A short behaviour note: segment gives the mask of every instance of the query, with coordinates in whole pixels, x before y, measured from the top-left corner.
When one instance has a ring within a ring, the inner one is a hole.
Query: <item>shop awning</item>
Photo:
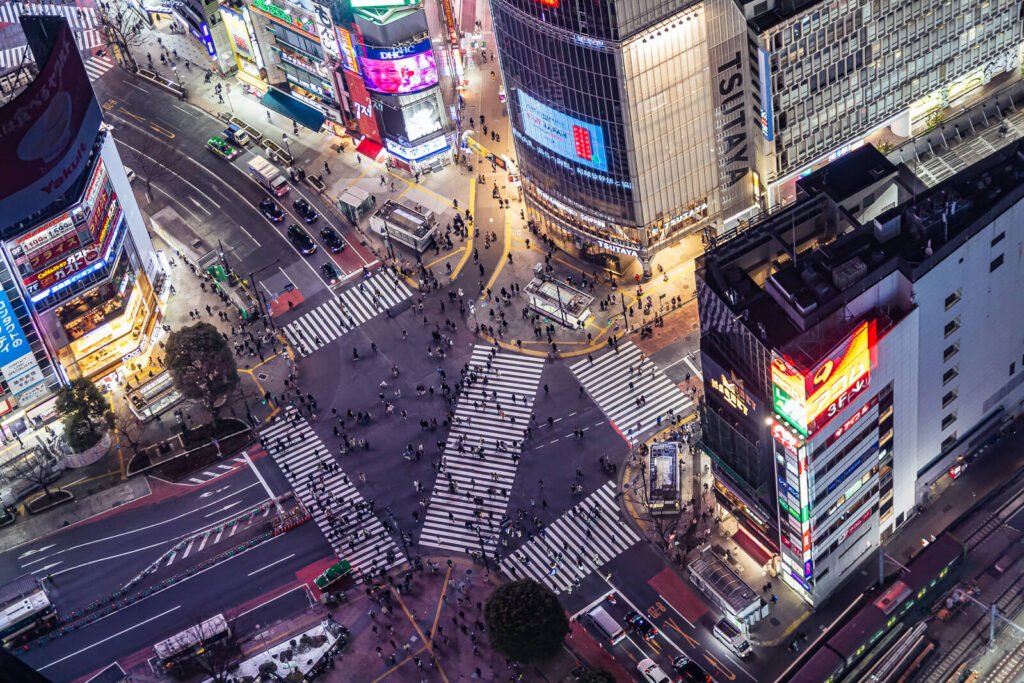
[[[731,539],[760,565],[766,565],[771,558],[771,555],[759,542],[746,532],[743,527],[739,527]]]
[[[368,138],[364,138],[356,147],[356,151],[372,160],[376,160],[383,148],[382,145]]]
[[[262,98],[261,103],[268,108],[282,115],[315,132],[321,129],[325,121],[325,116],[318,110],[295,97],[271,87]]]

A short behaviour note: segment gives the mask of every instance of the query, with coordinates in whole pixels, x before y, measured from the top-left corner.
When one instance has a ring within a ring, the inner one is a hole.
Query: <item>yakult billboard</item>
[[[13,223],[56,200],[85,170],[101,121],[101,113],[69,26],[63,21],[48,59],[33,82],[16,98],[0,110],[0,148],[5,152],[0,158],[0,214]],[[53,20],[47,17],[28,17],[24,20]]]

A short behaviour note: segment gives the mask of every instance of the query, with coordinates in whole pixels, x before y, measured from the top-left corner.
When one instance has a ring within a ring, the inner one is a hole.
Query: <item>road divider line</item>
[[[246,575],[250,577],[267,569],[290,559],[294,557],[295,553],[289,555],[281,558],[264,566],[252,571]]]
[[[244,226],[239,225],[240,229],[255,243],[257,247],[262,247],[261,243],[251,234],[249,232]]]
[[[41,671],[58,664],[123,635],[140,627],[175,611],[181,608],[180,604],[163,612],[98,641],[79,650],[38,668]]]

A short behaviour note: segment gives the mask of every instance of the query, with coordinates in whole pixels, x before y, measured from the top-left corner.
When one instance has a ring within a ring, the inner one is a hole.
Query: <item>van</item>
[[[592,623],[608,640],[611,645],[616,644],[625,638],[626,634],[622,627],[615,620],[602,606],[598,605],[589,611],[587,615]]]
[[[714,627],[714,635],[727,645],[731,650],[741,657],[747,657],[750,653],[751,649],[748,641],[738,629],[730,622],[724,618],[716,623]]]

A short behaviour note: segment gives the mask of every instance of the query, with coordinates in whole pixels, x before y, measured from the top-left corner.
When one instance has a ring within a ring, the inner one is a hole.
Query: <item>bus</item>
[[[169,638],[154,645],[154,650],[164,670],[170,670],[190,661],[205,652],[207,648],[229,639],[231,635],[231,630],[223,614],[218,614],[197,625],[192,626]]]
[[[679,459],[681,455],[681,444],[677,442],[654,443],[650,448],[649,456],[648,499],[651,514],[678,514],[681,509],[681,503]]]
[[[38,581],[29,573],[0,587],[0,637],[5,648],[24,643],[55,628],[59,621],[57,613],[42,582]]]

